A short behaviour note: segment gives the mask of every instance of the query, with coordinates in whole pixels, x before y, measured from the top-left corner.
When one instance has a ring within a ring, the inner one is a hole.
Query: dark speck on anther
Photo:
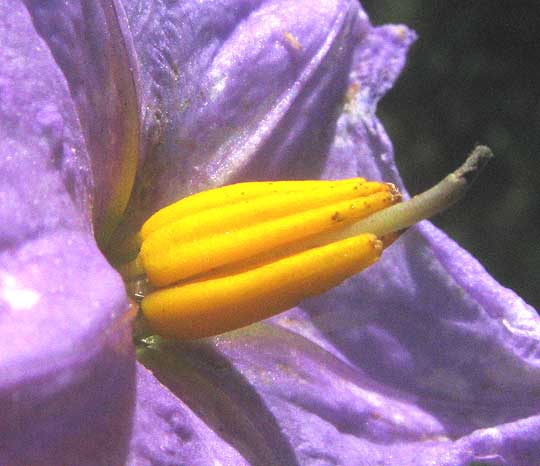
[[[336,222],[340,222],[344,220],[344,217],[339,213],[341,212],[337,211],[332,215],[331,219]]]

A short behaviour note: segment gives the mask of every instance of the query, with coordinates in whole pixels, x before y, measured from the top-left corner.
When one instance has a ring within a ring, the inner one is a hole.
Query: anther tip
[[[380,242],[381,241],[383,249],[387,248],[395,242],[406,230],[407,229],[404,229],[399,231],[388,233],[379,237]]]
[[[387,182],[386,184],[392,197],[392,202],[395,203],[400,202],[402,199],[402,195],[394,183]]]
[[[373,238],[370,242],[373,248],[378,254],[380,256],[385,248],[386,247],[384,241],[380,238]]]

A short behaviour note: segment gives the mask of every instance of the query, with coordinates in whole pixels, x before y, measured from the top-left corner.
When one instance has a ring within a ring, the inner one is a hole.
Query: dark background
[[[381,102],[378,113],[394,143],[397,162],[411,195],[424,190],[458,166],[476,142],[488,144],[497,156],[470,192],[466,200],[451,210],[435,218],[434,222],[479,259],[491,274],[504,285],[516,291],[528,302],[540,310],[540,98],[540,1],[499,0],[449,1],[419,0],[362,0],[363,5],[374,24],[397,23],[406,24],[417,32],[419,37],[411,49],[407,66],[395,87]]]

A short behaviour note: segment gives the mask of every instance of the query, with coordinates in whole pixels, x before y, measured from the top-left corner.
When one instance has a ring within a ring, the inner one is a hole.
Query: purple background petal
[[[401,183],[393,161],[391,144],[374,114],[376,104],[398,75],[413,35],[400,25],[373,29],[353,1],[306,3],[289,0],[205,2],[126,2],[127,18],[117,2],[36,2],[24,3],[0,2],[1,59],[0,82],[0,181],[0,329],[4,338],[0,355],[0,463],[122,464],[127,453],[134,389],[130,318],[122,282],[100,254],[91,235],[91,197],[95,194],[98,223],[120,215],[138,158],[138,105],[142,106],[144,167],[140,170],[126,228],[137,224],[162,204],[205,187],[248,178],[323,176],[330,179],[358,175]],[[130,464],[294,464],[466,465],[475,460],[494,465],[540,464],[539,318],[530,307],[494,282],[475,260],[427,223],[408,232],[373,269],[339,288],[267,323],[206,341],[182,344],[152,340],[140,356],[166,388],[144,367],[138,367],[138,401],[129,459]],[[123,180],[124,198],[112,209],[109,200],[118,201],[112,181]],[[134,56],[125,19],[133,33]]]
[[[540,421],[539,320],[534,310],[492,280],[473,258],[427,223],[406,233],[372,269],[331,292],[273,320],[270,325],[261,324],[211,340],[188,344],[154,341],[142,353],[142,360],[169,389],[208,427],[198,431],[196,439],[218,433],[249,464],[467,465],[476,460],[492,465],[539,465]],[[343,52],[339,60],[322,61],[314,66],[347,67],[353,65],[344,109],[335,129],[335,136],[327,161],[318,157],[325,152],[324,142],[314,153],[312,168],[322,166],[325,178],[364,176],[402,184],[393,160],[392,145],[375,116],[376,103],[396,79],[414,35],[401,25],[368,29],[363,12],[352,29],[359,43],[352,56]],[[295,160],[293,147],[307,135],[312,136],[307,125],[293,129],[290,142],[269,143],[286,133],[280,123],[295,115],[295,106],[285,106],[263,147],[268,151],[255,152],[244,167],[244,153],[230,152],[232,159],[213,164],[214,158],[202,159],[198,172],[216,182],[224,182],[223,173],[239,173],[242,177],[289,176],[303,172],[309,159],[302,150]],[[134,464],[168,464],[171,459],[155,446],[159,431],[172,429],[163,424],[136,436]],[[307,101],[324,104],[327,93],[307,79],[300,94],[311,96]],[[230,100],[225,115],[208,113],[207,128],[212,129],[237,111],[239,100]],[[237,82],[237,95],[250,95],[251,80]],[[346,91],[338,78],[327,84],[338,94]],[[147,463],[138,454],[153,447]],[[184,419],[190,416],[183,407],[175,412]],[[156,398],[174,396],[162,388]],[[197,439],[196,448],[210,454]],[[199,178],[195,170],[193,190]],[[198,83],[205,83],[204,72]]]
[[[87,148],[78,114],[65,77],[22,2],[0,1],[0,132],[2,140],[0,153],[0,372],[0,464],[18,465],[37,464],[121,465],[125,457],[131,421],[134,390],[134,365],[130,316],[122,281],[97,249],[92,233],[90,208],[93,184]],[[62,11],[57,10],[59,20],[63,20]]]
[[[238,451],[251,465],[284,464],[292,466],[299,464],[372,464],[363,459],[380,460],[390,437],[400,442],[412,441],[442,434],[442,428],[436,419],[413,405],[414,397],[407,401],[383,387],[373,383],[352,367],[302,336],[278,327],[257,324],[248,329],[204,342],[185,344],[159,341],[142,352],[142,361],[214,431],[220,432],[223,438]],[[409,419],[408,424],[398,420]]]
[[[125,5],[140,66],[143,92],[143,136],[147,158],[136,185],[126,229],[138,227],[155,210],[188,194],[213,186],[249,178],[271,178],[285,175],[290,178],[319,176],[322,164],[333,137],[334,125],[328,123],[334,121],[342,104],[355,37],[365,34],[367,19],[357,17],[357,3],[350,0],[303,2],[292,0],[229,0],[222,2],[174,2],[129,0]]]
[[[115,0],[77,1],[65,2],[61,0],[44,1],[38,0],[25,0],[37,32],[44,40],[65,77],[76,107],[91,160],[93,190],[92,210],[98,243],[105,244],[118,224],[130,197],[139,158],[139,122],[140,108],[136,89],[138,77],[133,49],[124,11],[121,5]]]
[[[491,465],[538,464],[536,455],[540,442],[537,432],[540,427],[540,415],[476,431],[464,437],[450,435],[444,418],[424,406],[420,395],[378,382],[344,360],[333,355],[309,339],[280,327],[260,324],[210,340],[191,343],[178,343],[154,339],[140,353],[142,361],[169,389],[147,379],[140,392],[150,394],[138,404],[137,427],[139,434],[132,445],[132,465],[199,464],[197,458],[206,458],[210,455],[224,464],[248,464],[252,465],[285,464],[289,466],[318,464],[399,465],[446,466],[467,465],[476,460]],[[230,463],[223,460],[222,452],[231,449],[241,456]],[[141,423],[141,417],[153,419],[159,416],[159,421]],[[216,442],[215,433],[219,434],[221,441]]]
[[[137,407],[134,431],[128,461],[129,465],[141,466],[146,465],[158,466],[183,464],[198,466],[206,466],[211,464],[236,465],[240,466],[249,464],[236,449],[223,439],[234,426],[222,421],[221,430],[213,431],[209,426],[205,414],[216,417],[211,411],[220,404],[226,411],[232,409],[219,393],[206,390],[203,379],[193,372],[191,379],[187,371],[178,382],[191,388],[182,392],[177,391],[176,395],[191,394],[209,395],[206,401],[209,408],[206,413],[193,412],[183,398],[178,398],[155,378],[150,371],[140,364],[137,370],[138,379],[137,394]],[[168,358],[170,364],[181,366],[185,362],[172,356]]]
[[[321,338],[330,343],[333,351],[385,386],[420,396],[416,404],[436,416],[444,426],[445,435],[454,440],[462,439],[450,448],[472,448],[466,436],[478,429],[490,429],[506,423],[498,442],[491,444],[489,454],[503,458],[510,464],[524,460],[512,453],[512,445],[519,444],[526,464],[540,464],[540,459],[533,455],[540,443],[540,420],[536,417],[522,433],[515,421],[540,414],[540,320],[536,312],[510,291],[497,284],[476,261],[426,221],[422,226],[412,229],[385,253],[381,261],[365,273],[350,280],[342,287],[302,306],[308,313]],[[378,28],[357,51],[351,86],[359,91],[339,121],[336,139],[325,169],[326,177],[364,176],[401,183],[394,164],[391,144],[374,115],[375,106],[381,91],[391,84],[402,63],[409,36],[401,27]],[[462,453],[446,463],[443,454],[437,457],[440,464],[465,464],[472,460]],[[367,353],[358,348],[370,348]]]

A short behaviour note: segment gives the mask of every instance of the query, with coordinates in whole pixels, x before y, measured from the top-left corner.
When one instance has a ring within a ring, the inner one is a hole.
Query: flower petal
[[[518,464],[531,457],[525,464],[540,464],[533,454],[540,441],[540,420],[537,415],[540,401],[540,319],[536,312],[510,291],[497,284],[474,259],[429,223],[425,222],[413,229],[384,254],[382,260],[368,271],[320,298],[305,302],[301,315],[312,323],[286,326],[325,344],[328,350],[391,389],[399,389],[418,397],[416,404],[440,420],[444,427],[444,434],[457,442],[439,448],[436,464],[465,464],[476,459],[489,463],[490,454],[506,462],[492,464]],[[358,92],[354,101],[338,122],[338,131],[326,167],[327,177],[365,176],[401,183],[394,164],[391,144],[373,113],[379,93],[368,84],[368,92]],[[361,89],[360,75],[367,83],[378,81],[393,80],[396,65],[402,64],[408,38],[399,27],[377,28],[356,53],[356,74],[352,75],[351,86]],[[483,448],[475,439],[487,436],[494,431],[498,440]],[[443,460],[446,452],[462,452],[453,459]],[[464,455],[469,449],[479,458]],[[421,456],[421,447],[410,458]],[[369,348],[369,353],[361,352],[358,348]],[[479,454],[482,449],[488,450],[484,457]],[[425,449],[426,458],[433,454]]]
[[[147,380],[148,385],[175,404],[173,394],[185,403],[178,415],[197,420],[195,450],[211,457],[217,431],[237,464],[356,464],[468,466],[477,462],[491,465],[540,464],[537,455],[540,444],[539,319],[531,308],[492,280],[476,261],[428,223],[410,231],[386,253],[382,262],[339,288],[265,324],[260,324],[210,340],[185,344],[154,340],[141,354],[142,360],[173,393],[164,394],[157,381]],[[354,53],[354,64],[345,111],[338,122],[336,137],[324,167],[325,178],[363,176],[401,183],[393,160],[391,143],[374,114],[377,101],[393,82],[404,63],[405,54],[414,36],[401,26],[370,29]],[[164,454],[155,442],[182,444],[170,423],[145,423],[132,447],[134,464],[170,464],[177,460],[196,465],[196,459]],[[277,154],[276,173],[288,173],[295,162],[269,150],[268,159]],[[158,403],[136,409],[146,417],[160,414]],[[259,174],[257,160],[247,166],[245,173]],[[296,163],[306,160],[303,152]]]
[[[205,418],[192,410],[182,396],[185,392],[178,391],[174,393],[160,383],[149,370],[139,364],[137,370],[137,406],[130,452],[127,464],[140,466],[145,465],[160,466],[182,464],[186,465],[205,466],[213,464],[236,465],[240,466],[248,464],[239,452],[222,438],[228,434],[229,426],[223,425],[223,432],[213,431],[207,424]],[[198,387],[200,380],[195,377],[190,380],[187,375],[184,383],[191,385],[193,393],[204,393],[210,396],[207,400],[209,404],[217,403],[214,392],[210,393],[202,386]],[[173,361],[180,366],[184,361]]]
[[[130,198],[139,158],[139,103],[137,93],[138,77],[133,49],[123,8],[117,0],[100,0],[92,2],[77,1],[63,2],[43,2],[39,0],[25,0],[37,32],[46,43],[65,76],[76,107],[91,160],[93,189],[92,210],[98,243],[103,246],[117,226]]]
[[[366,19],[357,15],[357,2],[349,0],[337,0],[309,3],[292,0],[228,0],[224,2],[185,1],[181,2],[126,1],[125,5],[141,67],[143,93],[145,153],[149,154],[132,200],[131,222],[138,228],[157,209],[191,193],[210,187],[239,180],[276,177],[301,178],[318,177],[325,154],[332,140],[334,127],[327,124],[335,119],[341,105],[351,59],[353,38],[365,33]]]
[[[286,464],[291,466],[303,464],[371,464],[363,462],[367,454],[374,465],[381,459],[388,439],[392,437],[398,442],[419,441],[442,434],[442,427],[435,418],[400,397],[400,392],[388,390],[375,384],[350,365],[333,356],[318,345],[299,335],[279,327],[261,324],[205,342],[183,343],[157,341],[141,352],[142,361],[164,383],[187,404],[194,414],[204,421],[211,431],[217,431],[250,465]]]
[[[77,111],[64,76],[36,27],[28,10],[21,2],[0,1],[0,134],[2,138],[0,151],[0,360],[0,463],[12,465],[27,464],[121,464],[126,453],[134,393],[134,362],[131,338],[131,319],[122,282],[97,249],[91,230],[90,203],[92,184],[89,159]]]
[[[423,404],[421,395],[383,384],[299,334],[271,325],[260,324],[210,340],[190,343],[179,343],[154,339],[140,354],[143,363],[150,368],[159,381],[146,372],[138,388],[142,398],[137,406],[136,435],[132,444],[131,464],[174,464],[201,465],[216,461],[222,464],[257,465],[278,464],[295,465],[328,464],[457,466],[480,461],[490,465],[538,464],[535,454],[540,443],[536,433],[540,425],[540,416],[476,431],[464,438],[451,437],[447,430],[448,419]]]

